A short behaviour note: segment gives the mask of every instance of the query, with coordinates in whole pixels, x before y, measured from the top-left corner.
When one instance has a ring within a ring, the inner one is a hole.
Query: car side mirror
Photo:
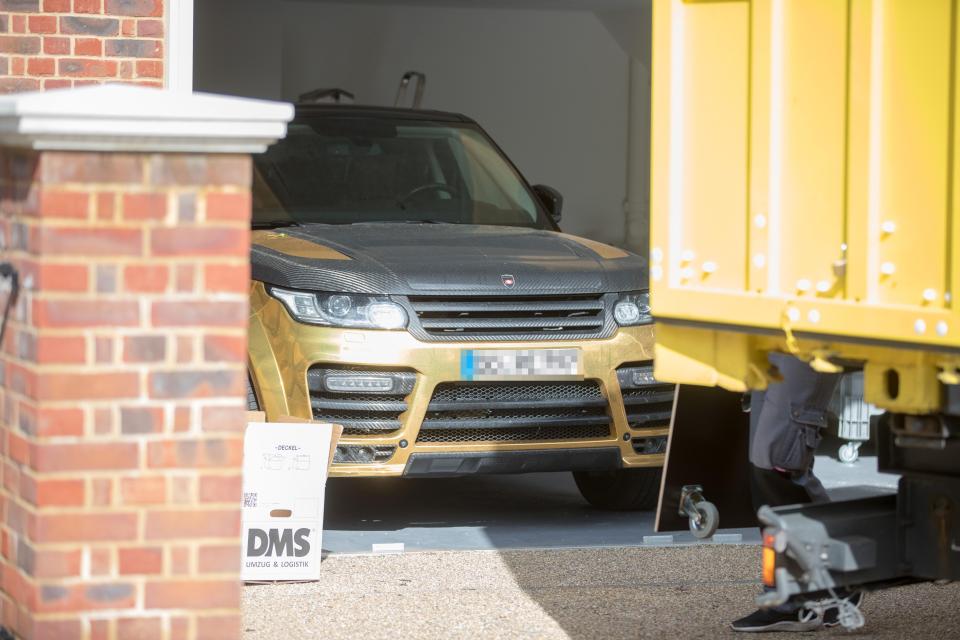
[[[542,185],[534,185],[532,189],[546,209],[551,218],[555,223],[559,223],[562,217],[563,197],[560,192],[550,186]]]

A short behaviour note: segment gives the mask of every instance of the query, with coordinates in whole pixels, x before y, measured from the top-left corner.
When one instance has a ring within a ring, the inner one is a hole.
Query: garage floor
[[[627,546],[643,544],[645,536],[654,535],[654,514],[650,512],[606,512],[591,508],[580,496],[570,474],[554,473],[523,476],[490,476],[473,478],[423,479],[330,480],[328,484],[323,548],[333,554],[376,553],[382,546],[402,544],[405,551],[445,550],[479,550]],[[736,530],[754,543],[760,537],[752,530]],[[676,540],[693,541],[690,533],[681,533]]]
[[[330,554],[369,554],[385,547],[395,550],[400,543],[405,551],[446,550],[492,550],[586,547],[627,547],[646,543],[663,544],[655,535],[653,513],[605,512],[590,508],[581,498],[569,473],[441,479],[331,479],[328,483],[323,548]],[[876,473],[876,458],[863,458],[853,466],[845,466],[825,456],[816,458],[817,473],[836,498],[851,497],[865,486],[891,490],[896,488],[896,477]],[[759,544],[759,532],[752,529],[720,530],[720,540]],[[688,532],[678,532],[674,537],[675,543],[693,543],[694,539]]]

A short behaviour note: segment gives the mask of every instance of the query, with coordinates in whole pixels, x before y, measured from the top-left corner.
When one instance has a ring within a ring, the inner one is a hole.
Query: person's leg
[[[795,357],[771,353],[770,360],[779,371],[783,381],[770,384],[765,392],[754,392],[751,401],[750,449],[749,453],[751,496],[755,510],[764,505],[778,506],[825,501],[829,499],[822,485],[812,472],[814,452],[820,439],[820,430],[826,426],[826,410],[840,375],[818,373]],[[789,605],[757,611],[732,623],[733,629],[739,631],[808,631],[818,629],[824,623],[818,616],[796,605]]]
[[[750,487],[751,497],[755,511],[764,505],[779,506],[794,504],[803,504],[815,502],[806,486],[796,482],[792,474],[770,469],[764,469],[750,464]]]
[[[817,503],[830,502],[830,497],[822,483],[815,474],[813,463],[806,472],[792,474],[791,480],[793,484],[801,488],[806,494],[810,498],[809,502]]]
[[[813,472],[814,453],[821,437],[821,432],[827,423],[826,414],[829,403],[840,378],[840,374],[827,374],[816,372],[806,363],[786,354],[771,354],[769,360],[779,371],[783,381],[771,383],[763,394],[760,406],[752,409],[749,460],[754,469],[752,488],[755,508],[765,505],[775,506],[828,500],[827,494]]]

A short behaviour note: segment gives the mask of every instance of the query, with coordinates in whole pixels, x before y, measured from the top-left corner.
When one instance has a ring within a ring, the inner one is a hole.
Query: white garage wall
[[[194,90],[269,99],[280,99],[282,91],[282,3],[263,2],[259,0],[194,0]]]
[[[320,87],[341,87],[357,94],[357,102],[392,105],[400,77],[405,70],[418,70],[428,75],[424,107],[462,112],[478,121],[511,157],[531,183],[547,183],[565,194],[564,230],[621,246],[626,245],[624,202],[627,192],[628,57],[593,12],[394,6],[299,2],[272,3],[254,16],[256,4],[250,0],[197,0],[196,89],[293,100],[301,93]],[[267,54],[268,64],[203,62],[204,50],[226,48],[236,52],[238,40],[245,43],[247,59],[276,44],[280,39],[281,60]],[[204,25],[223,17],[224,9],[267,28],[267,34],[255,37],[244,27],[203,44]],[[279,36],[273,35],[279,22]]]
[[[284,13],[283,98],[294,99],[300,93],[319,87],[341,87],[356,93],[358,103],[393,104],[400,75],[407,70],[420,70],[428,76],[423,107],[462,112],[478,121],[503,148],[532,183],[550,184],[565,194],[565,230],[608,242],[621,243],[624,235],[623,208],[626,186],[627,56],[594,15],[588,12],[365,6],[330,4],[289,3]]]

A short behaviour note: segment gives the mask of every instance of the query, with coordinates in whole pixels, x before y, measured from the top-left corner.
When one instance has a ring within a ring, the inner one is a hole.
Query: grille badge
[[[509,274],[502,274],[501,277],[501,281],[504,286],[508,288],[512,288],[515,284],[516,281],[514,276]]]

